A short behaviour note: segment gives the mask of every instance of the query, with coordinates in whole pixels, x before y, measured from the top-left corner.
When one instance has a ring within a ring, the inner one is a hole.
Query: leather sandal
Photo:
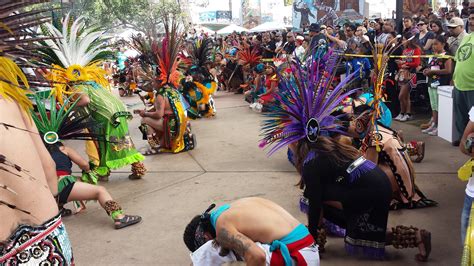
[[[115,224],[115,229],[121,229],[128,226],[139,223],[142,219],[140,216],[132,215],[125,215],[123,218],[114,220]]]

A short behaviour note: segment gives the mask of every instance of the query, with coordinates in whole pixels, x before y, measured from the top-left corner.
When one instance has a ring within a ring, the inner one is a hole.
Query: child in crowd
[[[438,99],[437,90],[438,86],[442,86],[449,85],[450,81],[450,77],[452,72],[452,60],[447,58],[437,57],[431,57],[427,68],[423,72],[423,74],[429,77],[429,86],[428,90],[432,112],[432,116],[430,122],[430,126],[422,131],[422,132],[432,136],[437,136],[438,132]],[[439,55],[446,55],[446,38],[442,35],[438,35],[435,39],[433,43],[432,47],[434,54]]]
[[[401,60],[395,60],[399,68],[398,78],[398,82],[400,90],[399,96],[401,112],[395,119],[399,121],[404,122],[412,119],[411,109],[410,94],[411,89],[415,88],[417,83],[416,72],[421,63],[420,57],[421,53],[421,50],[415,41],[415,36],[408,32],[409,33],[404,34],[403,41],[404,51],[403,49],[402,55],[407,57]]]

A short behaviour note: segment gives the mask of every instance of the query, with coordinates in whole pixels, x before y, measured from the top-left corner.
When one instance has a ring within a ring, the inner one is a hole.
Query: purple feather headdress
[[[261,130],[262,139],[259,146],[262,148],[272,146],[268,152],[269,157],[278,150],[292,143],[302,140],[312,143],[317,142],[319,135],[328,136],[332,133],[346,134],[346,129],[342,124],[339,116],[332,115],[335,110],[345,98],[356,90],[346,91],[346,87],[358,73],[353,73],[340,82],[337,86],[332,86],[333,80],[340,57],[337,53],[330,49],[327,53],[318,58],[311,59],[304,65],[295,61],[290,65],[292,74],[285,76],[281,75],[275,104],[271,108],[271,112],[263,114],[268,118],[263,122]],[[317,155],[311,151],[305,161],[309,161]]]

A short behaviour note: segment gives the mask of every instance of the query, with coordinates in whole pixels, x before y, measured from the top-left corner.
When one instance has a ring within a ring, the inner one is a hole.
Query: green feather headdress
[[[90,115],[74,111],[75,107],[79,99],[73,101],[69,97],[59,109],[56,99],[53,97],[49,97],[49,110],[47,110],[45,101],[35,95],[35,99],[38,113],[31,111],[33,119],[40,133],[43,137],[44,142],[48,144],[54,144],[61,140],[71,139],[92,140],[102,140],[104,137],[93,132],[97,132],[99,128],[99,124],[94,121]]]

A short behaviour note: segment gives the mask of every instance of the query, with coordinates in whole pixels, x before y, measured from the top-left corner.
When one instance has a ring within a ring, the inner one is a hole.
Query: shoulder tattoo
[[[242,234],[238,233],[233,235],[230,234],[229,231],[224,228],[220,230],[217,236],[217,241],[222,247],[230,249],[234,251],[239,255],[243,257],[245,257],[246,252],[247,252],[251,245],[245,242],[251,241],[250,239]]]

